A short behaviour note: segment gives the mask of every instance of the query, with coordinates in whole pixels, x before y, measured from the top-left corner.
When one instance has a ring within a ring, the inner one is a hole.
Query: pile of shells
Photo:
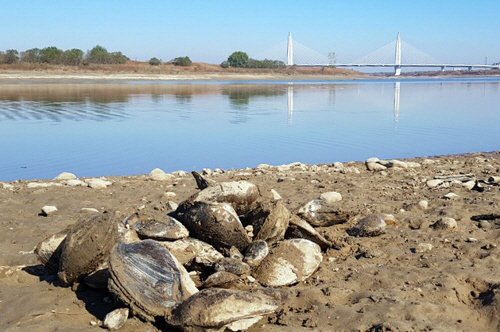
[[[199,174],[195,175],[200,191],[179,205],[177,209],[167,215],[158,211],[148,212],[142,210],[125,217],[113,212],[92,215],[41,242],[34,251],[48,271],[57,275],[62,285],[69,286],[76,282],[95,288],[107,288],[115,300],[118,309],[108,314],[103,326],[114,330],[123,325],[129,314],[151,322],[164,321],[167,325],[189,331],[203,331],[208,329],[237,331],[248,328],[281,306],[288,295],[285,287],[308,279],[319,268],[323,257],[322,252],[333,245],[320,235],[313,226],[328,226],[346,222],[353,214],[340,208],[340,195],[327,195],[299,206],[294,212],[290,212],[281,200],[272,195],[264,196],[256,185],[246,181],[216,183],[205,179]],[[380,221],[374,217],[368,231],[357,230],[360,235],[375,235],[382,233],[375,224]]]

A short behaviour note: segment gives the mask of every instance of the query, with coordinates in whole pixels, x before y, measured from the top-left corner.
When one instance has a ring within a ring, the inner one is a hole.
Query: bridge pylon
[[[289,66],[293,66],[293,43],[292,36],[291,32],[289,32],[287,48],[287,65]]]
[[[396,42],[395,55],[395,76],[400,76],[401,74],[401,65],[402,55],[401,42],[401,38],[400,33],[398,33]]]

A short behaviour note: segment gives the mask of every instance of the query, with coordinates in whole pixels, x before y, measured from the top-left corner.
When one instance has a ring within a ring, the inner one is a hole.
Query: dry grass
[[[231,68],[223,68],[218,65],[205,63],[193,63],[193,65],[188,67],[177,66],[170,64],[162,64],[158,66],[149,65],[147,62],[129,61],[125,64],[121,65],[102,65],[94,64],[82,66],[75,66],[55,65],[35,63],[0,64],[0,73],[3,71],[28,71],[58,73],[125,73],[148,74],[166,74],[170,75],[174,74],[207,73],[253,74],[271,74],[287,76],[296,75],[357,76],[363,76],[359,72],[347,69],[331,68],[318,68],[288,67],[272,69]]]

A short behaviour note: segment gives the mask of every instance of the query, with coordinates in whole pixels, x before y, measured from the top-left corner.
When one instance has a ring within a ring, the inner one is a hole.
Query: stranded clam
[[[233,246],[241,251],[247,247],[250,242],[250,240],[237,214],[231,205],[227,203],[198,202],[184,201],[175,212],[176,218],[182,222],[188,229],[193,236],[212,245],[219,250],[223,249],[228,250]]]
[[[186,271],[169,251],[153,240],[143,240],[143,241],[129,244],[123,243],[117,243],[110,253],[109,264],[110,279],[108,285],[109,291],[115,295],[119,300],[129,306],[133,314],[137,315],[148,321],[154,321],[154,316],[162,316],[190,296],[198,291]]]
[[[169,240],[175,240],[187,237],[189,236],[189,232],[184,225],[183,225],[173,217],[160,214],[151,215],[140,212],[136,212],[125,221],[126,224],[131,226],[131,228],[137,232],[138,236],[142,239]]]
[[[267,201],[265,202],[259,202],[256,208],[250,211],[247,217],[247,223],[253,226],[253,231],[255,235],[254,240],[264,240],[271,244],[283,239],[287,228],[288,227],[291,214],[285,206],[282,201]]]
[[[232,182],[221,182],[208,187],[202,190],[189,199],[198,202],[216,202],[220,203],[225,202],[230,204],[236,211],[240,215],[245,215],[250,211],[253,204],[261,195],[257,186],[247,181],[236,181]]]
[[[72,284],[77,279],[85,276],[94,271],[102,263],[107,259],[109,252],[118,238],[118,222],[113,212],[105,212],[101,214],[95,214],[79,220],[69,231],[62,248],[59,264],[59,271],[58,276],[62,283],[66,285]]]
[[[332,243],[327,240],[320,234],[308,223],[299,217],[295,215],[293,215],[290,220],[288,228],[285,235],[286,238],[303,238],[311,241],[317,244],[324,250],[332,246]]]
[[[179,262],[185,266],[189,266],[194,263],[206,266],[212,266],[215,262],[224,257],[221,253],[217,251],[214,247],[207,243],[193,238],[186,238],[171,242],[163,241],[158,243],[170,251],[178,260]]]
[[[258,322],[265,315],[271,313],[278,309],[284,297],[284,291],[275,291],[281,293],[275,295],[268,291],[262,290],[246,291],[212,288],[203,290],[192,296],[172,311],[171,315],[167,315],[166,319],[168,323],[174,326],[180,327],[185,331],[192,331],[223,330],[228,329],[234,331],[243,330]]]
[[[305,280],[316,271],[322,261],[322,253],[319,245],[311,241],[304,239],[292,239],[279,242],[271,251],[268,256],[264,259],[256,270],[254,275],[259,282],[264,285],[274,287],[289,285]]]
[[[267,242],[263,240],[258,240],[253,242],[247,247],[244,258],[244,262],[248,264],[249,266],[254,267],[259,265],[262,261],[268,254],[269,250]]]
[[[354,214],[345,208],[346,203],[341,206],[334,203],[328,203],[324,200],[320,199],[314,199],[304,204],[297,209],[295,213],[310,224],[317,227],[324,227],[344,223]]]
[[[50,273],[57,274],[59,267],[59,261],[65,239],[67,235],[68,229],[65,229],[45,239],[38,244],[34,250],[35,254],[39,260],[46,268]]]
[[[349,235],[364,237],[371,237],[380,235],[385,233],[386,223],[384,219],[381,215],[372,214],[362,218],[355,226],[348,231]]]

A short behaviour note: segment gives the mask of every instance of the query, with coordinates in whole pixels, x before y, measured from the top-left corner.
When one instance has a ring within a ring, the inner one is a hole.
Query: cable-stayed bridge
[[[434,67],[439,68],[443,71],[447,68],[464,68],[469,70],[476,69],[500,69],[500,64],[495,64],[491,65],[485,64],[455,64],[445,63],[431,56],[407,43],[402,41],[399,32],[395,41],[389,43],[351,63],[336,63],[333,55],[326,56],[292,39],[290,32],[287,40],[261,53],[253,58],[258,59],[281,60],[289,66],[316,67],[326,67],[330,66],[341,67],[390,67],[394,68],[395,76],[399,76],[403,67],[412,67],[419,68],[426,67],[430,68]]]

